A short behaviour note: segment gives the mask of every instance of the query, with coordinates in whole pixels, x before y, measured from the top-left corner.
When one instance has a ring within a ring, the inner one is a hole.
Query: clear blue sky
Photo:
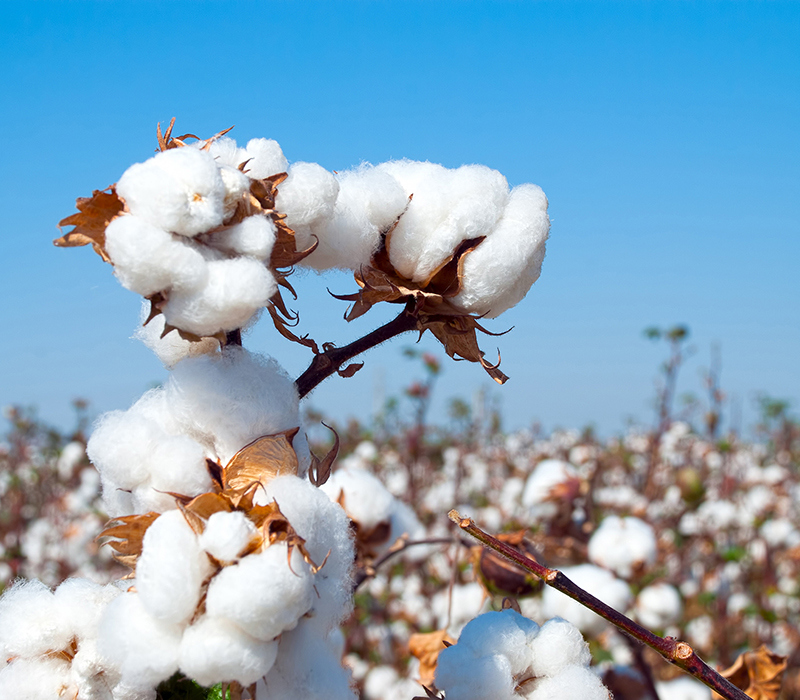
[[[450,167],[476,162],[498,168],[514,184],[531,181],[543,186],[551,202],[552,233],[541,279],[518,307],[491,324],[494,331],[516,326],[509,335],[484,342],[490,357],[499,345],[510,382],[497,390],[510,428],[538,419],[547,427],[595,425],[605,432],[620,430],[629,415],[649,423],[655,371],[666,350],[641,338],[644,326],[689,324],[698,353],[687,365],[682,390],[700,391],[699,374],[715,341],[722,345],[723,385],[743,406],[745,423],[753,420],[752,397],[759,391],[800,402],[800,3],[766,2],[403,2],[5,2],[0,5],[0,115],[5,151],[0,173],[4,234],[0,283],[4,336],[0,403],[37,404],[43,417],[66,426],[73,396],[86,396],[96,411],[126,407],[165,372],[145,347],[129,338],[136,324],[139,300],[116,283],[109,268],[87,249],[55,249],[56,221],[73,212],[75,198],[113,183],[128,166],[153,154],[156,122],[178,117],[178,130],[208,135],[235,123],[234,136],[243,142],[258,135],[277,139],[290,160],[313,160],[330,169],[403,157],[441,162]],[[377,382],[391,395],[418,370],[398,353],[412,338],[372,352],[363,371],[352,380],[332,379],[313,395],[313,402],[328,413],[369,415]],[[347,342],[388,318],[374,312],[349,326],[340,319],[345,307],[323,291],[350,292],[355,285],[345,274],[323,279],[311,275],[297,280],[303,331],[322,341]],[[438,418],[447,398],[491,384],[477,365],[447,362],[439,391]],[[295,376],[310,359],[262,324],[245,344],[278,358]]]

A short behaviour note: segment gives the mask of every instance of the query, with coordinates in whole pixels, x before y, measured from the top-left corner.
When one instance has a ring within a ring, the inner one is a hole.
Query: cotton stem
[[[542,579],[544,583],[572,598],[608,621],[638,641],[651,647],[663,657],[714,690],[725,700],[752,700],[748,696],[700,659],[689,644],[671,637],[662,638],[640,625],[578,586],[558,570],[548,568],[526,556],[477,527],[471,519],[461,517],[457,511],[451,510],[447,516],[464,531],[486,546],[525,570]]]

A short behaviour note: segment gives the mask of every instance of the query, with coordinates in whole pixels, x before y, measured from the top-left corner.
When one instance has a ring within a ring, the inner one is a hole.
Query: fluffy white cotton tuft
[[[519,696],[514,691],[515,686],[508,659],[500,654],[476,657],[468,652],[459,651],[457,644],[441,651],[438,658],[435,680],[436,687],[444,690],[448,699],[461,700],[518,700]]]
[[[631,600],[631,593],[628,585],[608,571],[590,564],[561,568],[562,573],[580,587],[591,592],[598,598],[610,606],[622,612],[626,612]],[[571,598],[551,587],[545,587],[542,597],[542,613],[548,617],[560,617],[574,624],[585,634],[598,634],[604,630],[609,623]]]
[[[205,616],[188,628],[184,633],[180,649],[180,669],[184,674],[205,686],[210,686],[220,682],[236,681],[245,686],[254,683],[266,674],[274,664],[278,651],[278,641],[260,641],[246,634],[234,624],[223,619]]]
[[[614,572],[620,577],[628,579],[639,569],[654,562],[657,552],[655,533],[650,525],[635,517],[619,517],[615,515],[609,515],[602,522],[590,539],[588,546],[588,554],[590,561]]]
[[[245,171],[250,178],[262,179],[287,171],[288,163],[279,145],[275,140],[263,138],[254,138],[249,141],[245,149],[246,157],[249,161],[245,166]]]
[[[208,243],[219,250],[233,254],[250,256],[259,260],[268,262],[276,237],[276,230],[273,221],[266,216],[257,215],[244,218],[240,223],[213,234],[208,239]]]
[[[205,338],[199,341],[184,340],[176,330],[164,335],[165,321],[163,314],[159,314],[153,318],[145,325],[140,325],[134,333],[134,337],[142,342],[154,353],[167,369],[170,369],[182,359],[204,354],[214,354],[218,352],[220,347],[219,341],[213,338]],[[140,322],[143,323],[148,317],[150,310],[150,303],[144,300],[140,316]]]
[[[202,548],[220,562],[233,562],[253,537],[257,536],[257,530],[251,521],[240,511],[229,512],[221,511],[212,514],[208,519],[204,532],[199,537],[199,543]]]
[[[458,646],[462,647],[462,651],[467,650],[477,657],[498,654],[502,655],[508,659],[510,672],[515,676],[527,672],[531,663],[531,646],[540,631],[539,625],[509,608],[501,612],[494,611],[485,613],[477,617],[465,626],[458,639]]]
[[[149,296],[157,292],[173,289],[186,293],[201,289],[208,281],[208,269],[206,261],[198,249],[180,241],[171,234],[141,218],[134,216],[120,216],[112,221],[106,229],[106,250],[114,265],[115,274],[124,287],[143,296]]]
[[[305,248],[313,242],[308,227],[322,219],[329,219],[333,212],[339,191],[339,184],[334,175],[315,163],[296,162],[289,168],[287,179],[278,186],[278,193],[275,200],[277,210],[285,214],[287,224],[294,229],[298,237],[298,248]]]
[[[675,587],[667,583],[662,582],[653,584],[642,589],[636,599],[635,610],[637,620],[643,625],[651,629],[662,630],[671,625],[677,623],[681,616],[683,609],[682,601],[680,595]]]
[[[23,658],[18,658],[5,665],[0,667],[0,697],[9,699],[28,700],[50,700],[63,697],[74,696],[77,690],[72,680],[69,663],[62,659],[50,658],[27,659]]]
[[[295,547],[288,558],[286,544],[273,544],[262,553],[249,555],[234,565],[226,567],[213,578],[207,590],[206,607],[208,615],[232,621],[248,634],[258,639],[266,641],[277,637],[281,632],[294,628],[300,617],[311,608],[315,594],[313,575]]]
[[[560,618],[552,618],[546,622],[530,645],[533,658],[531,668],[534,675],[551,677],[561,673],[567,666],[581,666],[588,667],[591,661],[591,655],[587,644],[576,626]]]
[[[527,695],[528,700],[609,700],[610,696],[608,691],[603,685],[600,679],[590,670],[582,666],[568,666],[562,672],[555,676],[542,679],[538,682],[533,692]]]
[[[164,151],[145,162],[133,165],[124,173],[117,184],[117,192],[123,199],[132,214],[166,231],[189,237],[205,232],[222,224],[224,217],[225,186],[213,156],[196,148],[186,147]]]
[[[143,539],[143,551],[136,564],[136,587],[142,604],[152,616],[168,624],[180,624],[188,622],[194,613],[200,599],[202,582],[211,572],[211,565],[194,532],[188,524],[181,511],[173,510],[160,515],[148,528]]]
[[[4,660],[17,656],[32,657],[42,655],[51,650],[60,650],[67,647],[74,632],[58,612],[59,607],[51,590],[44,584],[37,580],[25,580],[19,579],[0,598],[0,657]]]
[[[207,282],[202,288],[189,290],[173,289],[162,309],[167,322],[183,330],[201,336],[210,336],[222,331],[228,331],[245,326],[259,309],[264,307],[277,290],[277,282],[268,268],[261,261],[248,257],[240,257],[231,259],[209,260],[207,264],[208,277]]]
[[[561,460],[553,459],[547,459],[538,463],[526,481],[522,497],[522,504],[529,509],[531,516],[536,520],[545,520],[556,515],[559,508],[558,499],[560,492],[568,493],[577,489],[579,483],[578,474],[572,465]]]
[[[537,185],[527,184],[514,188],[497,226],[480,245],[466,256],[463,267],[462,290],[452,301],[457,307],[469,313],[494,318],[522,300],[532,285],[539,278],[545,253],[545,244],[549,231],[548,202],[542,190]]]

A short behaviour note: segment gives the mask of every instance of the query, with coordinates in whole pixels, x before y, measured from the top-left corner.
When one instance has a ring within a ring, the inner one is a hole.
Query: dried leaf
[[[721,672],[721,675],[742,690],[754,700],[777,700],[780,693],[782,678],[787,666],[787,657],[773,653],[763,644],[755,651],[741,653],[732,666]]]
[[[78,198],[75,203],[79,212],[63,219],[58,224],[59,229],[65,226],[74,226],[72,230],[54,241],[55,245],[61,247],[76,247],[91,244],[96,253],[106,262],[111,262],[105,250],[105,230],[109,223],[125,211],[125,203],[118,197],[114,184],[105,190],[94,190],[91,198]]]
[[[327,482],[332,470],[333,464],[338,454],[340,443],[338,433],[331,427],[323,423],[323,425],[333,432],[334,436],[334,444],[322,460],[321,460],[311,453],[311,459],[312,463],[309,472],[309,480],[318,487]]]
[[[364,366],[363,362],[348,364],[345,368],[337,370],[337,374],[341,377],[345,378],[349,378],[353,376]]]
[[[144,534],[149,527],[161,514],[153,512],[143,514],[126,516],[112,519],[107,524],[105,529],[95,539],[110,538],[106,542],[114,551],[112,555],[114,559],[135,571],[135,564],[142,551]]]
[[[433,684],[439,653],[446,647],[445,642],[449,645],[455,644],[456,640],[449,636],[446,630],[442,629],[433,632],[412,634],[409,639],[408,646],[410,654],[419,659],[419,681],[425,687]]]
[[[300,428],[295,428],[275,435],[264,436],[255,440],[237,452],[223,469],[222,477],[224,490],[247,492],[253,484],[265,485],[277,476],[289,474],[297,475],[299,467],[297,456],[292,446],[292,440]]]

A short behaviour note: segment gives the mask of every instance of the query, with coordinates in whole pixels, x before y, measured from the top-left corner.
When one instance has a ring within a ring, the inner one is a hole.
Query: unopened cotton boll
[[[294,547],[289,558],[286,544],[273,544],[263,552],[247,556],[234,565],[226,567],[213,578],[208,588],[205,607],[209,616],[225,618],[235,623],[248,634],[260,640],[269,640],[296,626],[298,621],[312,606],[314,593],[312,576],[298,549]]]
[[[173,510],[159,516],[148,528],[143,539],[143,549],[136,565],[136,586],[142,604],[152,616],[168,624],[184,624],[193,616],[200,599],[202,583],[211,571],[211,565],[195,534],[179,510]]]
[[[588,591],[611,607],[624,612],[630,603],[631,593],[628,585],[608,571],[591,564],[583,564],[576,566],[562,568],[562,573],[580,587]],[[545,587],[542,597],[542,613],[548,617],[559,617],[567,620],[578,627],[585,634],[597,634],[603,631],[609,623],[571,598],[551,587]]]
[[[588,554],[590,561],[614,572],[622,578],[630,578],[636,569],[654,563],[657,552],[657,545],[654,531],[650,525],[635,517],[619,517],[611,514],[605,518],[590,539],[588,546]]]
[[[678,622],[684,609],[680,595],[675,587],[663,582],[650,585],[640,591],[635,604],[636,617],[641,624],[652,629],[662,630],[669,626]]]
[[[380,242],[381,233],[389,229],[408,204],[408,198],[400,184],[389,174],[371,166],[365,165],[357,169],[338,173],[339,191],[332,217],[320,221],[310,229],[318,237],[319,244],[312,254],[302,263],[318,269],[337,268],[357,269],[369,263]]]
[[[152,616],[143,605],[139,595],[135,593],[124,593],[111,602],[104,613],[99,626],[98,647],[99,652],[120,669],[123,682],[135,690],[153,690],[158,683],[168,678],[178,670],[179,652],[183,629],[180,625],[168,624]]]
[[[235,560],[239,554],[257,534],[256,528],[243,512],[239,511],[230,512],[220,511],[213,514],[209,517],[203,532],[199,537],[199,543],[202,548],[220,562],[230,562]]]
[[[229,331],[245,326],[259,309],[265,306],[277,290],[277,283],[272,274],[262,262],[249,258],[233,258],[235,259],[212,260],[207,263],[208,277],[206,285],[200,289],[191,291],[173,290],[162,310],[168,323],[182,330],[201,336],[211,336],[221,331]]]
[[[413,195],[413,199],[391,235],[390,246],[390,260],[397,271],[405,277],[419,283],[427,280],[449,259],[462,242],[489,234],[496,226],[508,199],[509,191],[507,181],[499,172],[482,165],[468,165],[452,170],[429,163],[416,163],[409,161],[394,161],[377,166],[399,181],[408,196]]]
[[[180,669],[184,674],[205,686],[210,686],[220,682],[236,681],[245,686],[254,683],[266,674],[274,664],[278,651],[278,642],[258,640],[246,634],[236,625],[226,620],[205,615],[184,632],[180,650]]]
[[[249,161],[245,166],[245,171],[249,177],[259,179],[267,178],[280,173],[286,172],[288,168],[288,163],[279,145],[275,140],[263,138],[254,138],[249,141],[245,149],[246,157]]]
[[[143,296],[174,288],[186,292],[199,289],[208,282],[208,271],[206,261],[198,250],[175,239],[173,235],[136,216],[119,216],[108,225],[105,232],[106,250],[114,265],[114,273],[124,287]]]
[[[560,618],[552,618],[543,625],[536,636],[530,644],[532,659],[531,669],[534,675],[551,677],[561,673],[567,666],[581,666],[588,667],[591,661],[591,656],[588,646],[577,627],[567,621]]]
[[[264,261],[269,259],[276,237],[275,225],[269,217],[259,215],[245,217],[240,223],[213,234],[209,239],[209,244],[220,250],[240,255],[246,255]]]
[[[253,354],[238,346],[226,346],[219,355],[189,358],[176,365],[165,387],[165,395],[171,417],[183,432],[191,436],[206,447],[224,465],[241,449],[257,438],[295,428],[300,425],[299,400],[294,383],[274,359]],[[308,448],[304,438],[299,434],[293,439],[293,446],[299,457],[301,466],[308,461]]]
[[[548,202],[540,187],[527,184],[513,188],[501,218],[496,227],[482,243],[465,257],[462,272],[462,287],[460,293],[451,300],[453,304],[469,313],[494,318],[521,301],[539,277],[545,253],[545,245],[549,232]]]

